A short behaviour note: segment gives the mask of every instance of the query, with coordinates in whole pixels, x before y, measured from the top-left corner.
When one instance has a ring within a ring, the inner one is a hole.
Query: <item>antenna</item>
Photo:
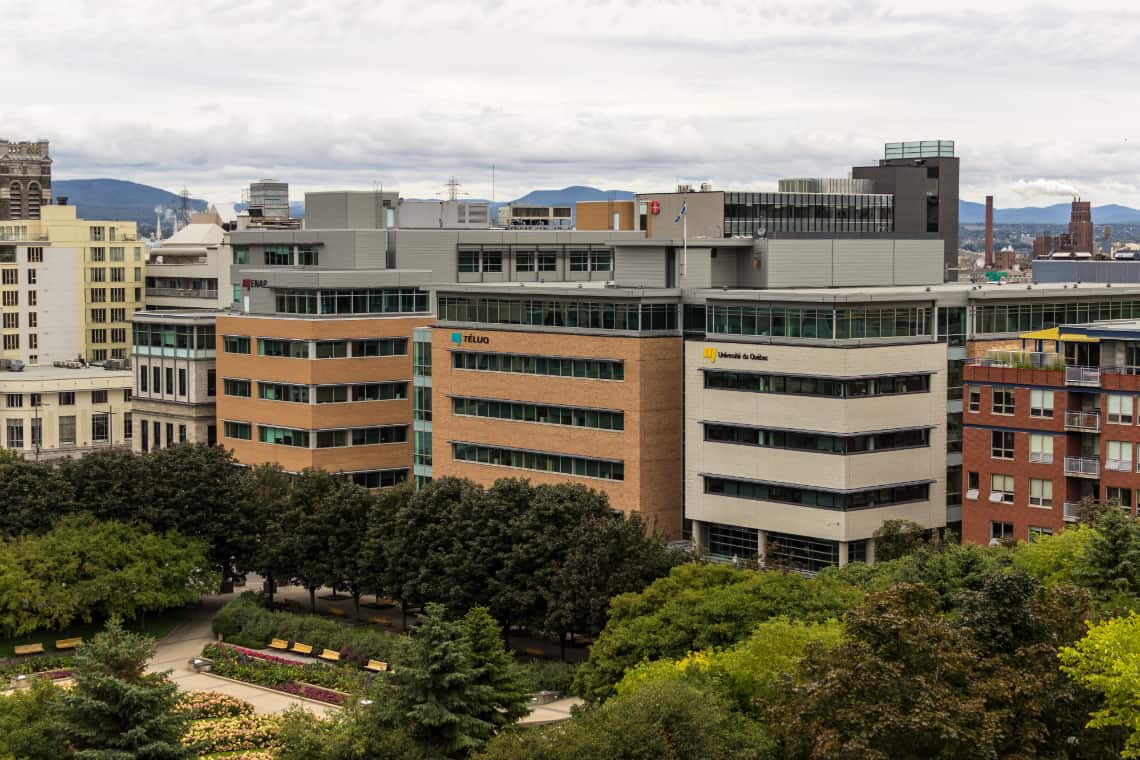
[[[460,195],[467,195],[469,194],[460,190],[461,185],[455,176],[451,176],[446,184],[447,196],[448,200],[452,201],[456,201]]]
[[[495,200],[495,165],[493,162],[492,167],[492,185],[491,202],[493,203]]]
[[[188,190],[185,186],[180,193],[180,201],[179,222],[180,226],[187,226],[190,222],[190,199]]]

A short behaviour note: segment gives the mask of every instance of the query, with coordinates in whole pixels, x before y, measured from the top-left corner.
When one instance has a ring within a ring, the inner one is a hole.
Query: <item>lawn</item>
[[[55,654],[54,644],[56,640],[78,637],[88,640],[103,629],[105,621],[98,621],[88,624],[71,626],[61,631],[37,631],[12,639],[0,637],[0,658],[9,658],[14,656],[14,646],[23,644],[42,643],[47,654]],[[166,635],[177,625],[187,619],[192,611],[191,607],[178,607],[159,613],[147,614],[144,621],[133,621],[124,625],[129,630],[143,633],[154,638],[160,638]]]

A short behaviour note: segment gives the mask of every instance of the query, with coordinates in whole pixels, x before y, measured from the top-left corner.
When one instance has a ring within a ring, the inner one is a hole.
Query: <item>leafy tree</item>
[[[1013,567],[1028,573],[1048,585],[1072,584],[1074,580],[1074,571],[1085,563],[1085,557],[1089,546],[1096,536],[1096,530],[1086,525],[1074,525],[1057,534],[1041,536],[1030,543],[1019,543],[1011,556]]]
[[[445,608],[437,603],[427,605],[427,618],[411,638],[407,639],[390,679],[394,688],[390,697],[394,725],[407,726],[410,734],[417,742],[441,754],[456,755],[478,749],[490,736],[494,726],[482,717],[495,708],[495,694],[487,679],[480,681],[473,660],[472,647],[461,622],[447,620]]]
[[[907,555],[926,545],[926,529],[920,524],[906,520],[886,520],[873,534],[876,561],[887,562]]]
[[[306,469],[293,478],[288,508],[281,518],[281,534],[283,538],[280,557],[289,577],[309,590],[311,610],[316,611],[316,592],[333,574],[330,553],[329,535],[333,529],[328,522],[329,516],[335,511],[341,478],[322,470]]]
[[[76,505],[101,519],[122,521],[149,520],[154,509],[154,487],[149,456],[141,456],[126,450],[109,449],[96,451],[77,458],[61,460],[57,466],[59,474],[69,485],[73,492]]]
[[[497,623],[485,608],[477,607],[470,610],[462,620],[463,633],[470,645],[474,668],[473,685],[489,687],[490,696],[482,712],[475,716],[491,725],[494,730],[512,724],[529,712],[527,686],[519,667],[501,640]]]
[[[258,464],[249,469],[241,483],[242,489],[241,508],[253,516],[254,531],[251,537],[251,554],[250,567],[268,581],[268,595],[271,602],[276,582],[289,578],[288,545],[286,538],[283,520],[289,511],[292,477],[276,464]]]
[[[170,760],[193,757],[193,752],[181,743],[188,715],[174,709],[177,701],[177,688],[164,674],[149,674],[145,672],[147,662],[154,653],[154,643],[152,639],[125,631],[116,620],[112,620],[103,632],[77,650],[72,667],[74,686],[63,698],[62,724],[79,760]]]
[[[324,537],[327,542],[323,553],[329,558],[327,583],[332,586],[347,588],[353,600],[355,618],[360,619],[360,599],[365,588],[374,583],[373,557],[367,553],[367,536],[374,499],[368,490],[344,478],[338,478],[334,490],[319,502],[321,509],[320,519],[324,525]]]
[[[997,716],[987,713],[985,698],[976,685],[977,655],[969,638],[938,615],[940,600],[936,592],[921,585],[904,584],[869,596],[865,604],[847,614],[845,640],[834,648],[810,647],[799,668],[795,682],[789,682],[785,698],[772,708],[771,726],[778,731],[787,758],[854,757],[882,760],[981,758],[996,757],[992,747],[999,728]]]
[[[1112,618],[1090,626],[1087,635],[1073,646],[1062,649],[1060,655],[1063,670],[1083,685],[1103,696],[1103,705],[1092,712],[1088,726],[1093,729],[1110,731],[1124,731],[1126,738],[1120,756],[1126,758],[1140,758],[1140,615],[1131,611],[1126,617]]]
[[[74,510],[74,492],[70,485],[55,469],[48,465],[19,460],[9,464],[0,464],[0,493],[4,494],[0,502],[0,536],[9,538],[46,531],[57,518]]]
[[[432,756],[422,749],[402,730],[389,727],[374,715],[380,708],[365,707],[356,702],[350,702],[333,716],[322,719],[300,708],[291,708],[284,713],[275,741],[274,760],[428,760]]]
[[[1140,523],[1121,509],[1111,506],[1098,513],[1094,521],[1095,535],[1089,542],[1071,576],[1081,585],[1090,589],[1102,599],[1121,594],[1135,596],[1140,590]]]
[[[27,691],[15,691],[7,696],[0,696],[0,758],[18,758],[22,760],[57,760],[68,755],[68,744],[58,724],[58,713],[64,692],[46,679],[36,679]]]

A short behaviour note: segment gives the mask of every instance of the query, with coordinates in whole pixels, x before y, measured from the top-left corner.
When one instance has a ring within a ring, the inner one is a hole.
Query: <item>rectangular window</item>
[[[9,312],[3,314],[3,325],[4,329],[19,329],[19,312]]]
[[[27,291],[28,299],[28,306],[36,306],[38,302],[36,289]]]
[[[161,423],[157,421],[152,421],[151,427],[154,441],[153,442],[154,447],[156,450],[161,448]]]
[[[589,254],[585,251],[571,251],[569,255],[569,271],[574,272],[584,272],[588,271],[589,265]]]
[[[309,403],[309,386],[299,385],[258,382],[259,398],[266,400],[299,403]]]
[[[1001,542],[1006,541],[1012,541],[1014,538],[1012,523],[995,521],[991,523],[991,541]]]
[[[39,418],[33,418],[31,422],[31,443],[32,447],[37,448],[43,446],[42,427],[43,420]]]
[[[981,390],[977,387],[969,387],[969,399],[968,412],[980,412],[981,404]]]
[[[31,247],[27,249],[27,263],[43,263],[43,247]]]
[[[1133,397],[1119,394],[1108,394],[1107,399],[1108,415],[1107,422],[1114,424],[1132,424],[1133,418]]]
[[[216,397],[216,369],[207,369],[207,397]]]
[[[247,440],[252,440],[252,432],[250,423],[228,421],[224,421],[223,430],[223,435],[228,438]]]
[[[1053,437],[1049,435],[1034,434],[1030,434],[1030,452],[1029,461],[1035,463],[1053,463]]]
[[[4,291],[0,297],[0,302],[4,306],[19,306],[19,291]]]
[[[232,263],[236,265],[248,265],[250,262],[249,250],[248,246],[233,246],[232,251]]]
[[[619,481],[624,480],[624,463],[620,461],[596,459],[537,451],[454,442],[452,446],[453,460],[460,461],[585,477]]]
[[[166,383],[165,386],[166,390],[166,394],[173,396],[175,394],[174,377],[174,369],[168,366],[165,370]]]
[[[1105,492],[1106,501],[1113,503],[1125,508],[1132,508],[1132,492],[1130,488],[1110,487],[1106,487]]]
[[[174,427],[173,423],[166,423],[165,427],[165,431],[167,446],[169,447],[173,445],[175,441],[174,436]]]
[[[104,412],[93,413],[91,418],[92,432],[92,439],[93,443],[105,443],[109,442],[109,414]]]
[[[107,334],[106,329],[100,328],[90,330],[90,339],[92,343],[105,343]]]
[[[251,339],[246,336],[236,336],[228,335],[223,337],[223,349],[225,353],[240,354],[250,354],[251,346]]]
[[[106,248],[102,247],[90,247],[90,258],[91,262],[99,263],[100,262],[105,262],[106,258]]]
[[[992,413],[999,414],[1011,415],[1015,413],[1015,392],[1012,387],[1004,386],[993,386],[992,395]]]
[[[556,254],[548,253],[539,253],[537,256],[537,271],[542,272],[553,272],[557,271],[557,259]]]
[[[106,309],[102,308],[90,309],[90,321],[93,323],[104,323],[107,321],[106,316]]]
[[[178,427],[178,439],[179,443],[187,443],[187,426],[184,424],[180,424]]]
[[[1053,531],[1051,528],[1035,526],[1029,526],[1028,533],[1028,542],[1032,543],[1044,536],[1053,536]]]
[[[1029,505],[1037,507],[1052,508],[1053,482],[1050,480],[1031,478],[1029,482]]]
[[[58,420],[59,434],[59,446],[76,446],[76,416],[68,416],[60,416]]]
[[[596,272],[610,272],[612,267],[611,255],[607,252],[596,252],[591,254],[590,259],[590,270]]]
[[[265,443],[303,448],[309,448],[309,431],[258,425],[259,442]]]
[[[6,350],[18,350],[20,345],[19,334],[7,334],[3,336],[3,348]]]
[[[624,364],[622,360],[560,357],[555,356],[455,351],[452,355],[452,368],[463,370],[512,373],[619,381],[624,380]]]
[[[458,258],[457,271],[460,273],[477,273],[479,270],[479,256],[478,252],[464,251],[459,251]]]
[[[991,457],[1001,459],[1014,459],[1014,433],[1010,431],[991,431]]]
[[[10,285],[14,285],[18,284],[18,269],[14,268],[5,268],[0,271],[0,284]]]
[[[125,282],[125,269],[122,267],[112,267],[110,270],[110,282]]]
[[[178,368],[178,395],[183,397],[187,396],[188,374],[187,369],[183,368]]]
[[[106,288],[90,288],[90,297],[89,299],[91,303],[105,303],[107,299],[106,296]]]
[[[152,366],[152,381],[153,379],[152,388],[154,394],[162,394],[162,389],[161,368],[157,366]]]
[[[249,380],[228,378],[224,378],[223,383],[224,394],[228,396],[247,397],[251,397],[251,384]]]
[[[497,273],[502,272],[502,253],[498,252],[484,251],[482,255],[482,272]]]
[[[37,269],[27,269],[27,280],[29,285],[37,284]]]
[[[8,393],[6,396],[6,408],[23,408],[23,394],[19,393]]]
[[[113,303],[123,303],[126,301],[125,296],[125,288],[110,288],[110,301]]]
[[[21,418],[7,420],[7,431],[6,446],[10,449],[22,449],[24,446],[24,420]]]
[[[125,249],[122,247],[111,247],[109,252],[110,254],[110,262],[125,262]]]
[[[258,354],[262,356],[296,358],[309,358],[308,343],[302,340],[289,340],[258,338]]]
[[[990,502],[997,502],[1012,503],[1014,499],[1014,479],[1012,475],[993,474],[991,477],[991,485]]]
[[[34,328],[38,327],[38,312],[28,312],[28,328]]]
[[[296,250],[296,265],[301,266],[317,266],[319,262],[317,247],[310,245],[299,245]]]
[[[61,391],[59,394],[58,401],[61,406],[70,406],[75,404],[75,392],[65,392]]]
[[[270,266],[287,266],[291,265],[292,261],[290,246],[286,245],[266,245],[264,248],[264,264]]]
[[[123,439],[129,441],[133,439],[133,434],[132,413],[128,412],[123,414]]]
[[[1133,444],[1130,442],[1108,441],[1106,445],[1106,452],[1107,456],[1105,464],[1105,468],[1109,470],[1123,471],[1127,472],[1132,470],[1132,454]]]
[[[394,486],[407,481],[409,472],[407,468],[400,468],[387,470],[353,472],[350,477],[354,483],[366,488],[382,488]]]
[[[106,282],[106,268],[100,267],[94,267],[90,269],[90,273],[89,282],[98,283]]]
[[[111,328],[110,334],[111,342],[116,343],[122,343],[126,342],[126,328]]]
[[[535,254],[531,253],[517,253],[515,258],[516,266],[516,271],[521,272],[535,272]]]
[[[967,489],[966,496],[967,498],[976,500],[978,498],[980,490],[980,473],[973,471],[967,472]]]
[[[108,390],[94,390],[92,393],[92,403],[97,404],[104,404],[108,403]]]

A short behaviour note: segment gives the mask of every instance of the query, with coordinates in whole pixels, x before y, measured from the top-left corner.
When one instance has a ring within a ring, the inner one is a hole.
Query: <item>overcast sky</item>
[[[764,2],[756,0],[449,0],[311,0],[212,0],[176,3],[0,0],[5,95],[0,101],[0,138],[51,140],[56,178],[115,177],[190,192],[220,204],[237,200],[248,181],[269,177],[288,180],[294,200],[313,188],[397,189],[407,197],[433,197],[453,174],[472,197],[491,197],[492,164],[496,165],[495,199],[506,201],[532,189],[587,184],[606,189],[667,191],[680,179],[736,189],[773,189],[780,176],[844,176],[851,165],[876,161],[886,140],[955,139],[962,162],[962,198],[979,201],[992,192],[998,207],[1050,204],[1078,193],[1097,204],[1116,202],[1140,207],[1140,135],[1136,135],[1140,12],[1128,3],[949,2]]]

